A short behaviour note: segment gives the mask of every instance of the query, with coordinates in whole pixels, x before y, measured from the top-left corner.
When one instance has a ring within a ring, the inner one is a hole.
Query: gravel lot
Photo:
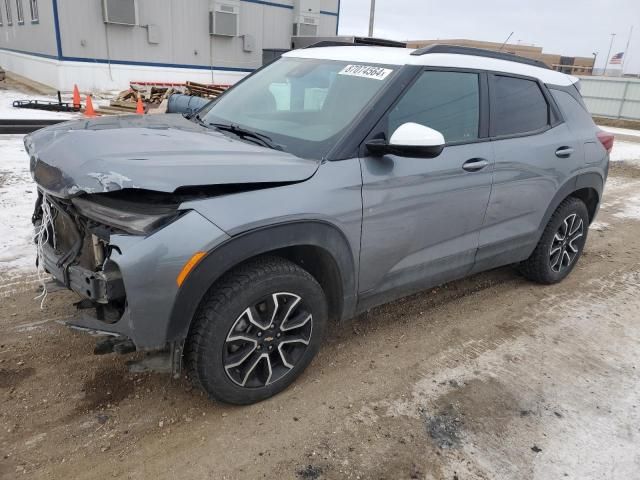
[[[73,293],[52,293],[40,310],[34,274],[24,259],[11,257],[9,250],[20,247],[5,242],[4,268],[0,258],[0,478],[133,478],[153,478],[454,479],[636,478],[640,469],[640,230],[640,165],[621,161],[613,163],[602,209],[590,233],[585,253],[571,276],[560,285],[546,287],[528,283],[511,268],[498,269],[384,306],[345,324],[332,326],[327,343],[306,373],[286,392],[260,404],[241,408],[211,403],[184,379],[174,380],[159,374],[128,374],[124,356],[93,356],[94,338],[69,330],[61,323],[73,313]],[[19,204],[11,171],[0,177],[0,205]],[[20,232],[20,218],[5,213],[0,222]]]

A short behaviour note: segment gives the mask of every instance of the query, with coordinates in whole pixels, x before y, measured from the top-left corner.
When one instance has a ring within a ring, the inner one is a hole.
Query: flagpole
[[[611,40],[609,48],[605,62],[605,67],[603,72],[603,76],[606,76],[606,72],[610,61],[610,56],[612,47],[616,33],[612,33],[611,36]]]
[[[628,57],[628,52],[633,30],[633,24],[630,29],[629,35],[628,38],[623,57],[622,62],[622,73],[624,76],[624,68],[626,60]]]
[[[375,6],[375,0],[371,0],[370,3],[370,10],[369,25],[368,36],[373,39],[374,29]]]

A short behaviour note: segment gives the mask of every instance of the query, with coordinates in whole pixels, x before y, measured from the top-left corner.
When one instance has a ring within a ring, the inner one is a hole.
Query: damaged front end
[[[280,187],[306,181],[314,175],[321,162],[301,159],[291,154],[247,142],[187,120],[179,115],[125,116],[67,122],[39,130],[25,137],[25,148],[30,158],[30,171],[39,193],[33,219],[38,238],[38,267],[49,272],[56,281],[80,295],[79,315],[67,323],[79,328],[109,335],[119,340],[107,342],[105,351],[119,351],[120,340],[128,342],[123,350],[170,351],[175,361],[188,332],[191,319],[177,309],[176,302],[182,283],[177,280],[194,255],[212,252],[231,237],[213,222],[207,203],[218,197]]]
[[[38,244],[38,261],[42,269],[52,275],[54,279],[83,298],[78,304],[83,309],[95,308],[95,318],[106,323],[115,323],[122,317],[126,304],[126,293],[120,267],[112,259],[113,252],[119,248],[111,243],[112,235],[148,235],[180,216],[177,203],[146,203],[139,201],[143,194],[139,194],[136,202],[127,201],[124,194],[105,194],[85,195],[69,199],[61,199],[39,191],[35,209],[32,219],[36,232],[45,228],[44,241]]]
[[[162,371],[179,374],[183,338],[168,335],[168,323],[174,297],[177,292],[175,281],[175,270],[186,259],[194,246],[187,241],[180,243],[176,234],[180,227],[171,225],[184,216],[183,228],[220,238],[220,230],[211,231],[212,224],[193,211],[179,209],[181,197],[144,191],[122,191],[105,194],[83,195],[69,199],[62,199],[39,190],[35,209],[32,220],[36,231],[38,267],[51,275],[59,287],[63,286],[77,293],[82,299],[76,303],[78,314],[66,323],[71,327],[99,335],[95,350],[95,354],[116,353],[128,353],[138,350],[150,351],[143,359],[131,362],[130,369]],[[165,247],[171,241],[172,248]]]

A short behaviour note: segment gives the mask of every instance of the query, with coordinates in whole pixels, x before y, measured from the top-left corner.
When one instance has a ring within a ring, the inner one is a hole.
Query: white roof
[[[322,47],[299,49],[284,53],[284,57],[336,60],[369,64],[408,65],[417,65],[439,67],[471,68],[516,74],[538,78],[544,83],[565,86],[572,85],[580,80],[576,77],[552,70],[516,62],[479,56],[448,53],[432,53],[416,56],[411,55],[412,49],[391,47],[369,46],[337,46],[333,47]]]

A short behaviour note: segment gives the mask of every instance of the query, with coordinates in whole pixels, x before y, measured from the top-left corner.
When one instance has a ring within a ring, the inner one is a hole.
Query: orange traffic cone
[[[85,112],[84,113],[85,117],[96,117],[96,113],[95,112],[92,104],[92,100],[90,95],[87,95]]]
[[[76,84],[74,84],[73,93],[73,106],[79,108],[80,108],[81,104],[81,99],[80,94],[78,88]]]
[[[140,96],[138,96],[136,108],[136,114],[139,115],[144,115],[145,113],[144,105],[143,104]]]

